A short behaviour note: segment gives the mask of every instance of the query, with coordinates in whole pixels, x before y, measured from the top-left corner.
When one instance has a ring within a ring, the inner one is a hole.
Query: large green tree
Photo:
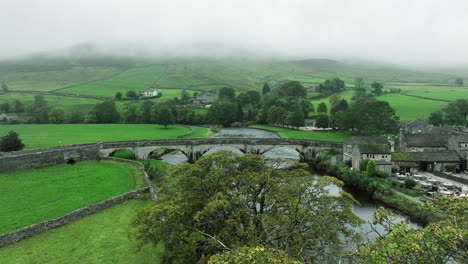
[[[459,99],[457,100],[449,103],[443,110],[446,122],[447,123],[453,125],[459,125],[464,126],[468,125],[468,119],[467,121],[468,113],[468,99]]]
[[[262,89],[262,94],[264,95],[270,92],[271,90],[271,89],[267,82],[265,82]]]
[[[373,82],[371,85],[371,86],[373,89],[373,93],[378,96],[382,94],[383,91],[382,90],[384,86],[383,85],[381,82]]]
[[[375,100],[355,101],[344,113],[341,120],[338,122],[342,127],[340,128],[353,129],[357,134],[364,135],[373,135],[394,134],[398,132],[398,123],[399,117],[395,115],[395,111],[387,102]]]
[[[326,187],[330,184],[343,185],[337,179],[330,177],[322,177],[316,181],[305,169],[305,164],[293,163],[291,168],[280,170],[267,166],[267,162],[259,155],[250,154],[239,156],[229,152],[220,152],[203,157],[193,164],[182,164],[174,168],[158,190],[158,197],[155,205],[140,212],[133,222],[135,228],[134,235],[142,242],[141,246],[148,243],[158,244],[162,242],[165,247],[163,258],[164,263],[205,263],[209,257],[230,248],[234,249],[247,245],[251,247],[265,246],[284,251],[290,256],[306,262],[314,262],[319,259],[336,264],[344,254],[342,239],[354,234],[353,227],[363,222],[352,213],[354,199],[348,194],[330,195]]]
[[[157,120],[158,124],[164,125],[165,127],[166,129],[168,124],[169,125],[174,124],[175,120],[175,119],[170,108],[164,105],[159,109]]]
[[[95,122],[98,123],[116,123],[120,120],[120,115],[116,108],[115,102],[113,101],[106,101],[99,104],[96,104],[93,111],[89,112],[95,115]],[[89,119],[93,117],[89,116]]]
[[[300,82],[296,81],[289,81],[282,84],[278,87],[278,92],[281,96],[285,96],[298,97],[305,98],[307,93],[305,88],[304,88]]]
[[[239,102],[225,98],[220,100],[216,100],[214,104],[209,108],[208,113],[208,118],[212,123],[220,125],[227,126],[235,122],[243,122],[243,114],[241,105]]]
[[[13,151],[17,151],[23,149],[24,145],[16,132],[12,131],[10,131],[7,135],[2,137],[0,140],[0,151],[5,152]]]

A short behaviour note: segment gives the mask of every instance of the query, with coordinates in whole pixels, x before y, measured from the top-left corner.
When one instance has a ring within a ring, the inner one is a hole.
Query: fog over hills
[[[374,61],[409,66],[448,66],[468,64],[468,34],[465,34],[468,27],[468,2],[463,0],[416,0],[412,1],[332,0],[307,1],[303,0],[240,0],[236,1],[220,0],[201,0],[197,1],[179,0],[170,1],[160,0],[101,0],[62,1],[52,0],[18,0],[14,1],[1,1],[0,34],[3,40],[0,47],[0,58],[9,58],[33,53],[65,50],[81,43],[91,43],[99,47],[100,51],[117,55],[124,54],[143,57],[167,55],[181,57],[205,56],[212,57],[244,57],[292,59],[324,58],[345,61]]]

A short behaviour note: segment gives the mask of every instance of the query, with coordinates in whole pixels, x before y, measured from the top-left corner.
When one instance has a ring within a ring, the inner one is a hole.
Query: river
[[[353,211],[356,215],[365,221],[367,223],[362,225],[358,231],[365,239],[373,240],[379,235],[371,229],[370,223],[373,219],[373,214],[377,211],[378,207],[383,206],[370,198],[367,194],[350,188],[344,188],[344,190],[352,194],[353,196],[360,204],[354,206]],[[274,132],[264,130],[248,128],[224,128],[215,134],[214,137],[221,138],[279,138],[278,134]],[[267,152],[263,155],[268,159],[285,158],[291,160],[299,161],[299,154],[297,151],[287,148],[278,147]],[[172,153],[162,156],[162,160],[172,164],[177,164],[187,162],[187,158],[181,153]],[[212,153],[221,150],[228,150],[240,154],[238,150],[234,150],[229,147],[217,147],[209,151]],[[405,221],[416,227],[420,227],[419,225],[400,215],[396,221]],[[336,186],[330,186],[329,189],[330,193],[337,195],[341,189]],[[379,233],[384,234],[384,229],[380,225],[375,227]],[[320,177],[319,175],[315,175],[316,177]]]

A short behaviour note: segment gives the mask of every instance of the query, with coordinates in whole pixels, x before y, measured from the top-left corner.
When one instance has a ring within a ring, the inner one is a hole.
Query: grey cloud
[[[468,0],[398,0],[386,1],[364,0],[221,0],[61,0],[16,0],[0,2],[0,57],[12,56],[42,51],[56,50],[82,43],[98,43],[103,49],[120,50],[133,48],[157,53],[184,54],[228,54],[233,51],[240,51],[261,56],[334,58],[351,57],[405,64],[468,64],[468,15]]]

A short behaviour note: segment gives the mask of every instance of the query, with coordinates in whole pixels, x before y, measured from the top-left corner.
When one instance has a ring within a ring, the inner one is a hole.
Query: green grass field
[[[194,134],[193,134],[189,136],[184,138],[202,138],[207,137],[209,136],[211,132],[209,128],[201,127],[192,126],[192,127],[195,131]]]
[[[58,264],[67,263],[71,264],[94,263],[136,263],[143,264],[147,263],[158,264],[162,263],[160,257],[161,247],[155,248],[149,245],[143,247],[139,253],[133,253],[132,250],[136,247],[137,242],[128,238],[128,234],[131,229],[131,221],[139,209],[151,205],[151,201],[137,200],[131,200],[124,203],[89,216],[59,228],[54,229],[0,249],[0,263],[22,264],[39,263]]]
[[[59,217],[85,206],[99,202],[132,190],[138,188],[144,187],[144,180],[137,168],[129,164],[110,161],[88,161],[69,165],[65,164],[41,168],[15,171],[0,174],[0,234],[10,232],[42,221]]]
[[[377,100],[385,101],[389,103],[391,107],[395,109],[396,113],[400,118],[400,120],[411,120],[415,118],[426,119],[428,118],[431,112],[439,110],[443,108],[447,103],[447,102],[436,101],[432,100],[406,96],[402,94],[388,94],[377,97]],[[310,100],[316,110],[318,106],[323,101],[327,106],[328,111],[330,111],[329,97],[323,99],[317,100]],[[354,91],[348,90],[340,93],[341,98],[346,100],[351,104],[351,98],[354,94]],[[458,92],[454,95],[449,95],[450,92],[442,92],[431,92],[436,99],[435,94],[446,94],[443,96],[445,98],[461,96],[461,92]],[[419,93],[409,93],[412,94],[419,95]],[[420,95],[422,96],[430,96],[424,95]]]
[[[415,118],[426,119],[429,117],[430,113],[441,109],[448,104],[445,102],[435,101],[431,100],[423,99],[407,96],[400,94],[388,94],[377,97],[377,99],[383,101],[387,101],[391,107],[395,109],[396,113],[400,118],[400,120],[411,120]]]
[[[277,132],[282,138],[294,138],[305,139],[316,140],[333,141],[340,142],[345,140],[353,136],[350,131],[329,131],[331,132],[323,131],[314,131],[314,132],[298,130],[286,128],[282,128],[265,125],[252,125],[251,128],[255,128],[264,129]]]
[[[114,97],[117,92],[121,92],[124,96],[127,91],[133,90],[138,93],[140,91],[150,88],[155,82],[159,78],[166,72],[166,66],[162,65],[155,65],[155,66],[132,68],[118,75],[108,79],[87,84],[80,85],[64,89],[59,90],[59,92],[67,93],[80,94],[109,97]]]
[[[24,90],[45,91],[49,91],[65,87],[79,84],[94,81],[105,78],[108,78],[121,72],[121,70],[113,67],[97,67],[77,66],[75,67],[67,68],[62,70],[48,71],[17,72],[2,73],[0,70],[0,80],[3,82],[8,84],[10,90]]]
[[[11,130],[16,131],[19,135],[25,145],[25,149],[39,148],[72,144],[91,143],[99,141],[111,141],[128,140],[175,138],[178,136],[189,132],[190,130],[186,127],[171,125],[165,129],[164,126],[149,124],[60,124],[56,125],[46,124],[42,125],[4,125],[0,126],[0,135],[6,135]],[[202,135],[204,129],[200,128],[197,135]]]

